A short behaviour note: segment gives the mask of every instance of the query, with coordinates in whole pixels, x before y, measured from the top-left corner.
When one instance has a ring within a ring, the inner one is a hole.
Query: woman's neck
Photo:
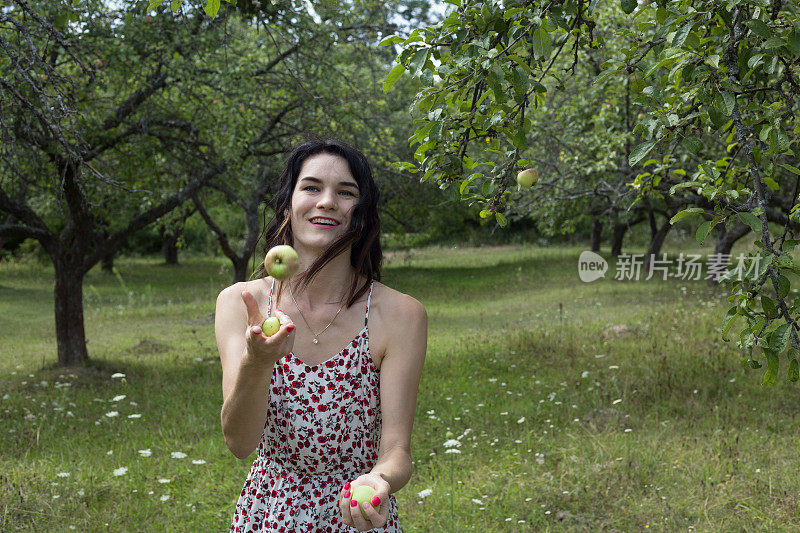
[[[318,306],[326,304],[332,305],[342,303],[349,291],[353,278],[357,273],[350,263],[350,249],[347,249],[334,258],[321,268],[303,291],[297,291],[296,286],[296,281],[313,263],[320,256],[297,249],[300,261],[300,267],[298,273],[293,279],[294,295],[295,299],[309,309]]]

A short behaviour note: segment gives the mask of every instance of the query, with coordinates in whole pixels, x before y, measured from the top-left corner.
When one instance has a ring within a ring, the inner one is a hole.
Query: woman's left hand
[[[343,488],[340,493],[340,499],[339,506],[344,524],[356,528],[360,531],[365,531],[384,526],[388,520],[389,508],[389,495],[390,485],[379,474],[369,473],[360,476],[350,483],[349,489]],[[365,485],[372,487],[375,493],[370,503],[365,503],[364,512],[370,520],[365,520],[357,503],[351,499],[352,491],[356,487]]]

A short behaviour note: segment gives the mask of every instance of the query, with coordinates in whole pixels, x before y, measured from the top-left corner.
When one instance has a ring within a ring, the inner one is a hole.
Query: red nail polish
[[[352,500],[350,505],[352,506],[350,507],[356,507],[358,504],[358,502],[354,500]]]
[[[371,504],[375,507],[379,506],[381,502],[380,498],[377,496],[375,496],[372,500]]]
[[[294,331],[295,327],[294,325],[288,325],[290,326],[286,326],[288,327],[286,328],[288,332]]]
[[[349,490],[346,490],[345,494],[344,492],[344,497],[345,499],[350,498],[351,494]]]
[[[345,491],[350,489],[350,482],[346,482],[344,486]]]

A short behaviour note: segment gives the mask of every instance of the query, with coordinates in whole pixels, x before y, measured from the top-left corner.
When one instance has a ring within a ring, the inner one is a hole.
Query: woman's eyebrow
[[[357,183],[350,181],[342,181],[338,183],[341,186],[345,186],[354,188],[358,189]],[[299,180],[301,181],[306,180],[311,181],[317,183],[323,183],[322,180],[312,176],[305,176]]]

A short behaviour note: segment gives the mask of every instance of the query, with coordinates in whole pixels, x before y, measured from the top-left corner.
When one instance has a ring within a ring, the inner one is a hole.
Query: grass
[[[382,281],[423,301],[429,313],[429,346],[412,441],[415,472],[409,484],[396,495],[404,531],[743,531],[791,531],[800,527],[800,498],[797,387],[782,376],[773,388],[760,387],[761,373],[743,369],[735,345],[722,342],[717,331],[727,306],[724,289],[709,289],[703,281],[613,281],[613,263],[605,279],[586,284],[577,279],[577,257],[584,248],[507,246],[492,248],[427,248],[389,254]],[[191,258],[175,269],[149,259],[120,259],[118,278],[92,270],[86,281],[86,326],[92,365],[78,369],[55,368],[51,269],[34,263],[0,264],[0,531],[180,531],[226,530],[250,462],[237,461],[226,449],[220,432],[221,376],[213,335],[214,296],[229,282],[228,263],[219,259]],[[708,253],[708,249],[668,240],[666,252]]]

